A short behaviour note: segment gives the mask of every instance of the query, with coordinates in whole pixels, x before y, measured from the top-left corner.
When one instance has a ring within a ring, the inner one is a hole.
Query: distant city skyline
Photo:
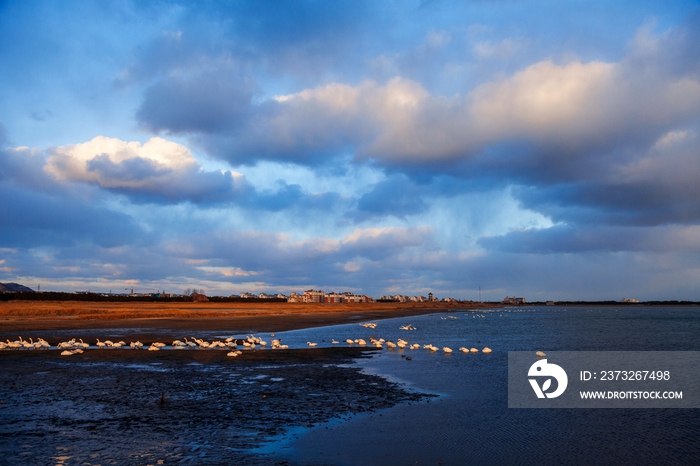
[[[303,291],[309,289],[344,290],[371,296],[432,293],[467,300],[501,300],[505,296],[524,296],[529,300],[700,300],[700,25],[700,9],[696,1],[592,2],[545,1],[497,2],[409,1],[186,2],[8,1],[0,5],[0,281],[57,291],[129,289],[181,291],[193,287],[218,295]]]

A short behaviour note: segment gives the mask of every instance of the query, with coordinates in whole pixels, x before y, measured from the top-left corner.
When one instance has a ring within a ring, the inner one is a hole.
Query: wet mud
[[[121,349],[90,350],[78,355],[62,358],[58,351],[3,351],[0,356],[0,464],[104,465],[211,464],[279,464],[274,458],[250,451],[265,446],[272,437],[292,436],[295,427],[310,427],[329,420],[387,408],[397,404],[423,401],[429,395],[413,392],[378,376],[365,374],[351,364],[355,358],[367,357],[370,350],[355,348],[324,348],[275,351],[246,351],[239,358],[226,358],[226,351],[204,350],[151,352]]]

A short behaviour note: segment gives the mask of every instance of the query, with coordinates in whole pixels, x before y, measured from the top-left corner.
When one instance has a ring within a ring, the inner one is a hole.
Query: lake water
[[[700,464],[700,410],[693,409],[508,409],[507,404],[507,351],[700,351],[700,307],[684,307],[609,306],[597,308],[575,307],[529,307],[473,312],[457,312],[377,321],[376,330],[350,324],[277,333],[285,342],[296,348],[310,341],[328,347],[334,338],[346,346],[345,339],[379,337],[395,341],[400,338],[416,343],[451,347],[455,352],[451,355],[423,350],[379,351],[370,359],[357,362],[364,370],[400,381],[414,389],[441,395],[427,403],[400,405],[384,411],[319,425],[311,429],[296,431],[292,442],[289,437],[265,448],[291,463],[367,465],[408,464],[661,464]],[[494,349],[492,354],[464,354],[457,351],[460,346]],[[405,332],[398,327],[411,323],[418,330]]]

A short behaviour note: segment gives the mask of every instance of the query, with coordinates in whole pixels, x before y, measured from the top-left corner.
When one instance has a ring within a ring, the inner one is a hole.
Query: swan
[[[149,345],[148,351],[159,351],[160,349],[160,348],[156,346],[155,347],[152,343],[150,347]]]
[[[313,343],[309,341],[307,341],[307,345],[311,347],[313,347],[317,346],[317,343]]]
[[[449,354],[453,352],[453,350],[451,348],[447,347],[443,347],[443,352]]]
[[[99,348],[103,348],[107,345],[106,344],[105,342],[101,342],[98,338],[96,344],[96,346]]]
[[[355,343],[354,342],[352,339],[346,339],[346,343],[351,345]]]
[[[60,353],[62,357],[63,356],[69,356],[74,354],[74,352],[69,350],[65,350]]]
[[[332,339],[331,343],[334,344],[339,344],[339,341],[337,341],[334,339]]]
[[[472,348],[471,347],[470,352],[474,353],[477,353],[479,350],[476,348]]]
[[[459,350],[460,351],[464,353],[469,353],[469,349],[465,347],[460,347]]]
[[[482,350],[483,353],[488,354],[492,352],[492,350],[490,348],[486,347]]]
[[[541,351],[537,351],[536,354],[537,357],[546,357],[546,354],[545,353]]]

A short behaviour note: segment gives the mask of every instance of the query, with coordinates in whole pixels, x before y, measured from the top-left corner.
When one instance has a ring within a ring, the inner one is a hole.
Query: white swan
[[[490,348],[486,347],[482,350],[483,353],[488,354],[492,352],[492,350]]]
[[[453,350],[451,348],[447,347],[443,347],[443,352],[444,352],[448,354],[453,352]]]
[[[317,343],[312,342],[308,341],[307,340],[307,345],[311,347],[313,347],[317,346]]]

